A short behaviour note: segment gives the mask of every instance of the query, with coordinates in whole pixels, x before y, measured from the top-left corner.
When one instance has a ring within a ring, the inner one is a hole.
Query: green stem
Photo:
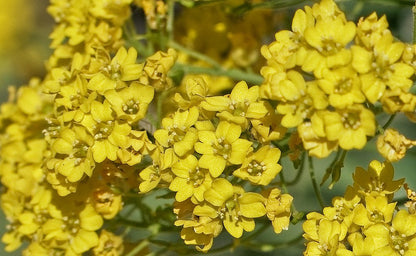
[[[397,114],[394,114],[390,116],[388,120],[383,126],[383,130],[387,129],[393,121],[396,115]]]
[[[166,28],[168,43],[168,44],[173,41],[174,22],[174,10],[175,0],[168,0],[167,2],[168,10],[168,14]]]
[[[149,241],[147,240],[142,240],[136,247],[127,254],[124,256],[134,256],[136,255],[142,250],[149,245]]]
[[[415,44],[416,42],[416,3],[415,6],[412,7],[413,19],[413,36],[412,43]]]
[[[216,61],[208,56],[193,50],[185,47],[174,41],[170,41],[169,44],[169,46],[175,49],[183,52],[188,55],[197,59],[205,62],[213,66],[214,67],[219,69],[223,67]]]
[[[175,67],[184,71],[184,73],[197,74],[205,74],[217,76],[226,76],[235,80],[239,80],[240,81],[242,80],[252,84],[261,84],[263,81],[263,77],[257,74],[253,73],[249,73],[242,71],[238,69],[234,69],[212,68],[195,66],[178,63],[177,64],[176,62]]]
[[[300,179],[301,175],[303,172],[305,164],[306,152],[303,152],[302,156],[301,157],[301,161],[299,165],[298,171],[295,177],[292,181],[286,182],[286,185],[289,186],[297,184],[297,183]]]
[[[157,102],[157,115],[156,126],[155,124],[156,129],[159,129],[161,127],[161,123],[163,116],[162,117],[163,109],[163,105],[166,98],[168,94],[168,91],[164,90],[158,97]]]
[[[263,247],[267,247],[272,249],[270,251],[281,248],[287,248],[298,243],[303,239],[303,233],[289,241],[281,243],[258,243],[258,241],[257,240],[255,244],[252,244],[254,249],[257,249]]]
[[[309,164],[309,172],[310,176],[313,186],[314,191],[317,198],[322,209],[324,208],[324,203],[321,192],[317,183],[314,171],[313,162],[313,161],[312,157],[308,156]]]

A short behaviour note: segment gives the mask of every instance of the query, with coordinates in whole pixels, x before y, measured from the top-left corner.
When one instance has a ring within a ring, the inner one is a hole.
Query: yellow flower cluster
[[[162,128],[154,132],[158,153],[152,154],[153,164],[140,172],[141,182],[139,187],[141,192],[145,193],[157,187],[167,187],[176,193],[175,198],[174,211],[178,218],[174,225],[183,226],[181,236],[187,244],[196,245],[199,250],[206,251],[211,248],[214,238],[218,236],[224,227],[233,237],[240,238],[244,231],[252,231],[256,225],[253,219],[267,215],[272,222],[276,234],[288,228],[292,197],[276,188],[263,189],[263,194],[245,191],[243,184],[266,187],[282,169],[278,163],[280,156],[280,150],[270,145],[271,140],[281,138],[285,132],[264,121],[273,117],[270,104],[259,99],[259,86],[254,86],[249,88],[245,82],[237,83],[229,95],[221,96],[205,96],[208,89],[204,79],[189,78],[193,81],[188,81],[186,95],[176,95],[178,110],[162,120]]]
[[[346,150],[363,148],[367,141],[368,136],[374,136],[376,131],[375,109],[374,105],[381,104],[386,113],[406,112],[410,115],[414,113],[416,97],[408,91],[412,85],[411,77],[415,74],[413,47],[404,43],[395,41],[391,33],[385,16],[378,18],[375,12],[366,18],[361,18],[357,24],[347,20],[344,14],[332,0],[324,0],[302,10],[297,10],[293,19],[291,31],[284,30],[275,34],[276,41],[262,48],[262,54],[268,61],[268,65],[262,68],[261,73],[265,80],[261,87],[261,96],[266,99],[277,101],[276,111],[283,116],[282,125],[288,128],[296,126],[304,147],[311,155],[323,158],[339,147]]]
[[[348,187],[344,197],[334,197],[333,206],[324,208],[322,213],[310,212],[303,225],[306,248],[304,255],[416,255],[416,193],[404,185],[410,201],[405,204],[407,210],[399,210],[393,197],[405,180],[393,180],[393,168],[390,162],[400,160],[415,143],[392,129],[377,127],[376,114],[382,110],[390,116],[402,111],[411,119],[416,119],[416,97],[410,91],[416,68],[416,47],[394,40],[385,17],[378,18],[375,13],[354,23],[349,21],[332,0],[324,0],[295,13],[291,30],[280,31],[275,35],[276,41],[260,49],[267,62],[259,75],[252,73],[262,65],[257,48],[272,24],[268,24],[269,11],[261,11],[262,17],[255,17],[255,12],[233,27],[234,18],[225,15],[232,10],[265,6],[275,1],[237,1],[187,10],[175,7],[175,2],[193,6],[196,1],[126,0],[51,0],[48,10],[57,23],[51,35],[53,53],[47,63],[47,73],[43,80],[34,78],[25,86],[9,89],[9,100],[0,106],[0,156],[1,206],[10,224],[2,238],[8,252],[15,250],[28,241],[24,256],[63,255],[69,256],[92,255],[112,256],[138,253],[150,244],[163,244],[156,238],[164,228],[177,231],[185,243],[205,253],[212,248],[214,241],[223,231],[242,242],[244,233],[253,231],[260,218],[270,223],[276,234],[288,229],[290,221],[297,223],[305,215],[296,211],[286,187],[297,183],[304,166],[305,152],[322,159],[338,149],[347,150],[363,148],[369,138],[382,133],[377,140],[378,151],[389,161],[370,163],[368,170],[357,168],[353,176],[354,184]],[[130,8],[134,5],[143,9],[147,24],[145,35],[136,35]],[[131,227],[145,228],[151,233],[133,249],[124,239]],[[286,183],[279,162],[283,154],[288,156],[299,172],[293,181]],[[157,189],[167,192],[162,196],[171,200],[168,206],[152,210],[142,199],[161,195],[153,192]],[[347,151],[337,155],[326,176],[339,174]],[[188,20],[208,10],[207,19],[216,21],[214,26],[199,19],[194,24]],[[168,225],[152,222],[159,210],[171,220]],[[312,158],[309,158],[311,179],[316,193],[318,188],[313,172]],[[190,14],[174,23],[174,13]],[[223,5],[227,7],[217,18],[216,14]],[[173,35],[174,29],[184,34],[180,36]],[[254,20],[262,29],[249,24]],[[261,85],[249,85],[254,81],[261,81]]]
[[[414,209],[416,194],[405,185],[406,191],[410,200],[406,205],[408,209],[398,209],[396,204],[393,200],[394,195],[404,183],[404,179],[393,180],[394,171],[392,166],[389,162],[381,163],[377,161],[371,161],[368,170],[357,168],[353,176],[354,184],[348,187],[344,197],[334,197],[333,206],[324,208],[322,214],[315,212],[309,213],[303,227],[305,232],[304,236],[307,240],[306,249],[303,255],[341,255],[345,256],[384,255],[394,256],[407,255],[414,255],[416,251],[416,217]]]
[[[143,156],[152,153],[156,147],[150,140],[139,121],[145,117],[149,104],[154,98],[155,89],[170,87],[171,82],[166,75],[175,62],[176,52],[170,49],[167,53],[158,52],[151,56],[143,63],[137,64],[137,53],[135,49],[122,47],[121,27],[130,12],[130,1],[80,1],[67,1],[52,1],[48,9],[58,23],[52,35],[54,52],[48,63],[49,70],[44,80],[33,79],[28,86],[22,86],[16,91],[12,87],[9,101],[1,106],[0,113],[1,144],[0,155],[0,178],[5,189],[1,197],[1,205],[10,223],[7,233],[2,237],[8,251],[16,250],[24,241],[30,241],[29,247],[24,251],[23,255],[80,255],[92,249],[95,255],[121,255],[123,246],[120,238],[103,229],[99,237],[97,233],[102,227],[104,219],[112,219],[121,211],[123,204],[121,193],[128,191],[138,183],[133,166],[141,162]]]

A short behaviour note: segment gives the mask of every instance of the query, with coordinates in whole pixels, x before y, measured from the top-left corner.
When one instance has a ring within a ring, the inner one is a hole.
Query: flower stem
[[[206,63],[211,65],[216,68],[222,68],[222,66],[216,61],[208,56],[193,50],[185,47],[174,41],[170,41],[169,44],[169,46],[177,50],[181,51],[190,56],[202,61],[206,62]]]
[[[243,80],[249,83],[254,84],[261,84],[263,81],[263,77],[257,74],[253,73],[244,72],[244,71],[237,69],[212,68],[206,67],[195,66],[178,63],[177,64],[176,62],[175,67],[181,70],[185,73],[198,74],[205,74],[217,76],[226,76],[235,80]]]
[[[142,250],[149,245],[149,241],[147,240],[142,240],[136,247],[127,254],[124,256],[134,256],[136,255]]]
[[[416,42],[416,4],[412,7],[413,19],[413,39],[412,41],[414,45]]]
[[[314,191],[317,198],[322,209],[324,208],[324,203],[321,192],[317,183],[314,171],[313,162],[313,161],[312,157],[308,156],[309,164],[309,172],[310,176],[313,186]]]

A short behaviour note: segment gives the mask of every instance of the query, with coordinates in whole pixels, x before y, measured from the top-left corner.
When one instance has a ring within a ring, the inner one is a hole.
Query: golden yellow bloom
[[[210,217],[198,216],[192,215],[196,205],[193,204],[190,199],[181,202],[175,201],[174,206],[174,212],[177,216],[177,220],[175,222],[175,226],[183,226],[183,229],[181,231],[181,237],[186,244],[196,245],[196,250],[206,252],[211,248],[213,244],[213,238],[217,237],[222,231],[223,227],[219,219],[211,219]]]
[[[207,189],[211,187],[212,179],[209,173],[209,170],[204,168],[200,168],[198,161],[196,157],[192,155],[188,155],[185,159],[180,160],[171,167],[172,171],[176,176],[172,181],[169,187],[169,189],[173,191],[177,191],[175,198],[177,201],[181,202],[189,198],[193,201],[198,200],[195,202],[202,202],[204,199],[204,193]]]
[[[267,114],[263,118],[250,120],[252,125],[251,132],[256,139],[262,143],[264,143],[275,140],[281,139],[285,135],[287,128],[281,125],[282,116],[277,114],[276,112],[270,104],[266,104]]]
[[[386,196],[390,199],[392,198],[394,192],[398,190],[402,185],[405,179],[393,180],[394,174],[394,170],[392,165],[387,161],[383,163],[374,160],[370,163],[367,171],[360,167],[357,167],[353,175],[354,182],[353,189],[362,197],[368,195],[379,196],[377,195]]]
[[[97,246],[93,248],[93,251],[94,255],[99,256],[118,256],[123,254],[124,248],[123,244],[123,240],[121,237],[114,234],[108,231],[104,230],[102,230],[100,234],[99,240]]]
[[[199,106],[201,101],[208,95],[208,84],[206,80],[208,80],[208,76],[198,75],[188,75],[184,77],[182,84],[183,84],[185,88],[184,90],[186,94],[186,98],[183,97],[181,93],[176,93],[174,97],[175,102],[178,104],[179,108],[186,110],[194,106]]]
[[[388,199],[384,196],[379,196],[375,197],[371,196],[365,196],[365,207],[363,204],[359,204],[354,210],[354,217],[353,222],[358,225],[362,226],[365,228],[372,225],[379,223],[388,223],[392,220],[393,214],[397,203],[388,203]]]
[[[355,217],[355,210],[360,201],[360,197],[346,193],[345,197],[334,197],[332,200],[332,207],[325,207],[323,210],[323,214],[327,220],[333,220],[337,221],[347,228],[351,228],[351,226]]]
[[[400,210],[394,217],[391,223],[392,224],[388,226],[381,224],[376,224],[364,230],[364,234],[368,237],[374,241],[374,255],[390,255],[394,256],[405,255],[414,255],[416,252],[416,239],[414,235],[416,234],[416,215],[412,215],[404,210]]]
[[[244,179],[248,180],[254,184],[262,185],[266,186],[275,178],[282,168],[278,163],[280,157],[281,151],[277,148],[272,148],[269,146],[264,146],[254,153],[250,153],[244,160],[241,167],[233,172],[233,175],[238,177]]]
[[[203,168],[209,169],[210,173],[213,177],[218,177],[224,170],[227,164],[241,164],[251,148],[251,142],[247,140],[239,138],[241,134],[241,127],[238,125],[224,121],[221,121],[218,125],[215,132],[211,131],[198,131],[198,135],[200,142],[195,143],[195,151],[202,155],[199,161],[199,166]]]
[[[92,198],[93,202],[92,203],[96,211],[106,219],[111,219],[113,218],[121,211],[123,203],[122,202],[122,198],[120,194],[117,194],[112,191],[107,187],[106,186],[102,186],[94,189]]]
[[[142,64],[136,64],[137,55],[137,51],[133,48],[129,48],[128,51],[123,47],[118,50],[116,55],[111,59],[105,59],[101,61],[109,63],[107,64],[101,64],[100,71],[94,75],[88,83],[87,88],[91,90],[96,91],[100,94],[104,94],[107,90],[114,89],[118,89],[126,87],[125,82],[126,82],[138,79],[141,74],[142,70]]]
[[[375,118],[372,112],[361,105],[353,105],[343,110],[338,110],[334,112],[326,111],[322,113],[322,116],[324,121],[325,133],[327,138],[332,141],[338,141],[341,148],[348,150],[354,148],[360,149],[364,147],[367,141],[367,136],[373,136],[375,133]]]
[[[226,230],[234,237],[238,238],[242,236],[243,230],[248,231],[254,230],[255,224],[254,219],[266,215],[266,210],[263,204],[264,198],[259,194],[251,192],[246,192],[240,187],[233,186],[230,182],[222,178],[220,178],[213,181],[212,187],[205,192],[204,196],[206,203],[195,207],[193,214],[199,216],[208,217],[212,219],[221,219]]]
[[[299,136],[302,140],[303,146],[309,153],[309,155],[321,158],[327,157],[331,152],[335,151],[338,147],[338,143],[335,141],[331,141],[325,136],[323,122],[323,118],[318,114],[320,113],[315,113],[312,117],[310,122],[305,122],[298,126],[298,130]]]
[[[399,112],[403,112],[407,115],[414,115],[414,112],[416,108],[416,96],[410,92],[406,92],[399,88],[394,89],[387,89],[380,100],[383,106],[383,110],[387,113],[392,114]],[[412,121],[411,116],[409,116],[409,119]]]
[[[194,148],[194,144],[197,142],[198,138],[197,130],[194,126],[199,116],[199,112],[197,107],[193,107],[188,110],[183,111],[179,110],[173,114],[172,118],[168,117],[163,119],[162,122],[163,129],[160,129],[154,132],[154,136],[159,144],[166,148],[172,147],[177,155],[182,157],[187,154],[193,153]]]
[[[153,86],[157,92],[162,91],[171,87],[172,83],[171,79],[167,75],[168,71],[172,68],[176,61],[177,55],[176,51],[170,47],[167,52],[163,52],[159,51],[147,58],[144,64],[142,76],[140,77],[139,81],[145,84]]]
[[[140,171],[139,176],[140,174],[141,181],[139,187],[140,193],[145,193],[153,189],[157,186],[162,182],[165,183],[170,184],[173,178],[171,172],[169,168],[173,166],[177,162],[177,158],[172,148],[168,148],[165,152],[158,152],[153,155],[153,164]]]
[[[377,148],[380,153],[383,157],[391,162],[397,161],[401,159],[405,156],[407,150],[411,148],[416,145],[416,141],[412,141],[408,139],[397,131],[393,129],[388,129],[384,131],[384,134],[380,135],[377,140]]]
[[[143,85],[137,82],[133,82],[126,88],[124,88],[119,91],[114,90],[110,90],[106,91],[104,95],[106,99],[111,105],[117,116],[121,120],[125,120],[131,124],[136,122],[143,118],[146,114],[149,103],[153,100],[154,90],[151,86]]]
[[[356,72],[352,68],[351,66],[345,66],[337,69],[325,72],[322,79],[318,80],[318,84],[325,93],[329,95],[328,100],[330,105],[336,108],[345,108],[356,103],[362,103],[365,101],[365,97],[361,91],[361,83]]]
[[[94,161],[92,158],[92,151],[91,147],[94,141],[93,137],[87,133],[86,129],[81,126],[74,126],[72,129],[68,128],[62,128],[59,137],[52,142],[51,148],[53,152],[53,155],[51,159],[47,161],[46,168],[53,170],[67,178],[69,182],[78,182],[84,175],[91,176],[95,165]]]
[[[266,190],[262,193],[268,199],[265,201],[266,213],[269,220],[271,220],[274,231],[277,234],[282,232],[282,230],[288,230],[291,213],[291,206],[293,199],[292,195],[286,194],[282,194],[278,188],[274,188]]]
[[[347,232],[347,228],[342,224],[338,222],[325,219],[315,220],[317,219],[311,219],[308,213],[308,220],[304,221],[303,228],[305,232],[304,237],[309,241],[306,245],[306,249],[303,255],[313,255],[320,256],[329,255],[333,256],[338,255],[349,256],[353,256],[352,252],[348,252],[345,247],[345,245],[340,241],[343,241],[345,237]]]
[[[204,101],[201,103],[201,107],[209,111],[218,111],[217,116],[222,120],[235,123],[241,125],[242,128],[246,128],[248,124],[248,119],[256,119],[264,117],[268,111],[265,106],[265,102],[259,101],[259,87],[255,86],[248,88],[246,82],[242,81],[235,85],[229,96],[222,96],[206,97]]]

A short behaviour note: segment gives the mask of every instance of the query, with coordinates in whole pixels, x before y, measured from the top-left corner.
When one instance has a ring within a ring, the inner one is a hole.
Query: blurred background
[[[48,36],[53,27],[53,21],[46,12],[46,8],[49,2],[45,0],[0,0],[0,102],[6,101],[8,97],[8,85],[19,86],[25,84],[34,76],[42,78],[45,74],[45,67],[44,63],[50,53]],[[341,8],[346,12],[348,19],[356,21],[362,16],[366,16],[375,11],[380,15],[386,14],[394,36],[405,42],[411,42],[413,34],[413,22],[411,1],[386,0],[370,1],[361,1],[357,0],[351,1],[337,1]],[[374,138],[362,151],[350,151],[347,156],[340,181],[329,191],[327,182],[321,187],[327,205],[329,205],[333,196],[342,196],[347,185],[352,183],[352,174],[356,166],[367,167],[371,160],[384,161],[376,150]],[[288,187],[289,192],[295,197],[294,203],[299,211],[303,211],[320,208],[313,194],[312,186],[306,169],[299,183],[294,186]],[[396,171],[396,178],[406,177],[411,188],[416,189],[416,150],[411,149],[405,159],[394,164]],[[285,248],[278,248],[269,252],[260,253],[249,248],[237,248],[234,255],[278,255],[282,256],[301,255],[304,248],[302,240]],[[264,242],[270,242],[280,246],[301,234],[303,230],[299,222],[297,225],[289,227],[289,231],[284,232],[276,236],[270,227],[259,239]],[[312,3],[312,1],[305,2],[294,6],[273,10],[273,15],[276,15],[278,21],[273,26],[275,31],[290,28],[292,16],[296,9]],[[416,140],[416,125],[409,122],[403,115],[398,115],[394,121],[392,126],[411,139]],[[319,182],[322,177],[330,161],[335,155],[331,155],[328,160],[315,160],[315,170]],[[295,175],[295,171],[288,158],[283,158],[282,163],[287,180],[291,180]],[[7,222],[0,211],[0,236],[4,233]],[[21,255],[20,251],[9,253],[4,252],[4,245],[0,242],[0,255]],[[273,38],[273,33],[268,37],[263,39],[262,44],[269,44]],[[222,239],[220,237],[214,240],[214,250],[216,242],[220,246]],[[383,123],[387,120],[382,116],[378,122]],[[230,252],[215,254],[218,255],[229,255]],[[403,193],[398,197],[405,197]],[[230,239],[226,235],[225,240]]]

